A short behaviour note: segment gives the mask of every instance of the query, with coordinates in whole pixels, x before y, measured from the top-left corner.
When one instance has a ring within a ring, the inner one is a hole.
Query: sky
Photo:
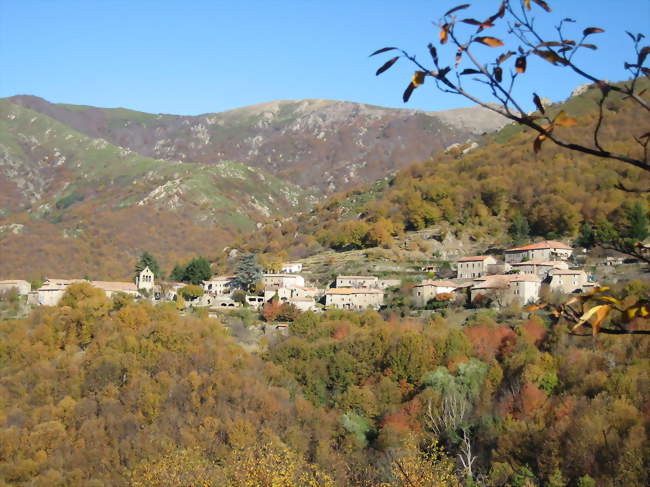
[[[52,102],[128,108],[152,113],[195,114],[221,111],[274,100],[313,98],[343,100],[392,107],[403,107],[432,111],[472,105],[458,96],[442,94],[427,84],[416,91],[406,106],[400,98],[415,68],[403,59],[378,78],[374,72],[390,55],[367,57],[372,51],[385,46],[399,46],[428,62],[426,44],[438,41],[437,19],[448,9],[463,2],[459,0],[402,1],[368,0],[249,0],[245,2],[213,0],[0,0],[0,98],[20,94],[38,95]],[[592,25],[607,30],[591,37],[600,50],[584,52],[576,58],[598,77],[619,81],[626,77],[622,64],[632,47],[625,30],[650,36],[650,0],[547,0],[554,10],[551,15],[534,6],[538,26],[551,28],[562,17],[576,18],[577,33]],[[527,98],[532,90],[554,101],[565,99],[582,80],[541,60],[531,61],[517,93]],[[487,18],[498,8],[499,0],[474,0],[472,7],[459,14]],[[479,46],[477,54],[492,61],[503,50]],[[453,59],[454,52],[446,52],[446,58]]]

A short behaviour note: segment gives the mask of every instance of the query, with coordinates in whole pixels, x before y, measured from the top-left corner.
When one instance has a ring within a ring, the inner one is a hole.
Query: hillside
[[[328,193],[344,190],[362,183],[369,183],[413,162],[427,159],[450,145],[476,139],[481,133],[491,131],[504,125],[506,120],[490,111],[479,108],[458,109],[441,112],[391,109],[348,102],[323,100],[276,101],[223,112],[192,116],[150,114],[120,108],[109,109],[86,106],[54,104],[33,96],[14,96],[7,100],[47,115],[93,138],[102,138],[113,144],[145,156],[168,160],[212,164],[224,161],[238,161],[263,170],[305,188]]]
[[[294,258],[313,254],[328,248],[344,250],[381,246],[389,248],[396,244],[395,239],[404,233],[429,228],[441,242],[447,234],[473,240],[479,250],[513,244],[511,228],[515,219],[525,219],[528,231],[524,238],[546,237],[573,240],[584,223],[611,222],[624,223],[626,209],[636,200],[648,202],[648,193],[627,193],[616,188],[620,181],[629,187],[650,187],[648,174],[624,164],[566,150],[547,142],[537,156],[532,149],[533,133],[521,127],[510,125],[487,137],[481,147],[463,144],[437,155],[425,162],[412,164],[395,175],[335,196],[292,222],[275,223],[256,233],[255,238],[240,242],[240,246],[262,253],[273,253],[281,248]],[[619,152],[640,155],[642,149],[633,140],[632,135],[641,136],[650,124],[650,116],[634,110],[619,97],[611,96],[605,106],[606,116],[601,132],[601,140],[605,147],[615,147]],[[592,128],[597,119],[596,89],[592,87],[582,94],[548,108],[552,114],[564,109],[567,114],[579,118],[576,126],[558,128],[556,132],[591,145]],[[453,252],[445,257],[455,257]]]
[[[78,276],[87,273],[101,277],[124,277],[129,275],[134,259],[144,248],[157,252],[171,268],[174,259],[197,253],[209,253],[222,248],[235,234],[253,230],[258,222],[304,208],[307,198],[299,188],[253,168],[230,161],[207,165],[152,159],[113,145],[101,139],[92,139],[49,117],[5,100],[0,100],[0,269],[0,275],[34,277],[45,275]]]

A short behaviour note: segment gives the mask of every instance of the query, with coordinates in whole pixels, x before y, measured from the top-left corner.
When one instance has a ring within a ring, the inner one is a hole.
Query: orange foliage
[[[477,357],[483,360],[488,361],[494,358],[501,358],[508,355],[512,350],[516,341],[516,334],[508,327],[501,325],[497,326],[481,325],[466,328],[464,331],[468,339],[474,348]]]

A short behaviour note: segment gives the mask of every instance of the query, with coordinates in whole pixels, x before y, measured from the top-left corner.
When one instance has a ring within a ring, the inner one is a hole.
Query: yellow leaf
[[[439,35],[441,44],[445,44],[447,42],[448,38],[448,31],[451,25],[447,23],[442,26],[441,30]]]
[[[577,119],[572,117],[567,116],[564,111],[560,111],[554,119],[554,124],[558,126],[569,127],[573,126],[577,124]]]
[[[423,71],[415,71],[412,80],[413,85],[417,87],[423,84],[424,84],[425,78],[425,72]]]
[[[526,9],[530,11],[531,9],[531,0],[524,0],[524,5]]]
[[[594,335],[598,333],[602,322],[607,316],[611,309],[611,305],[599,305],[591,308],[584,313],[580,318],[576,325],[572,329],[573,332],[578,328],[582,326],[587,322],[593,317],[595,316],[595,320],[592,324],[592,329]]]
[[[491,47],[499,47],[504,45],[504,44],[500,39],[493,37],[489,37],[485,36],[487,37],[476,37],[475,40],[481,43]]]

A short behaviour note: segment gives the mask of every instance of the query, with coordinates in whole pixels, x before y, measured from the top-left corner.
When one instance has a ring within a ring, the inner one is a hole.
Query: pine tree
[[[590,223],[585,222],[582,226],[578,237],[576,241],[577,245],[582,247],[589,248],[593,247],[595,243],[595,234]]]
[[[513,241],[515,245],[521,244],[525,242],[529,239],[530,233],[530,229],[528,221],[519,211],[513,215],[510,226],[509,231]]]
[[[153,272],[156,278],[161,278],[162,274],[158,262],[149,252],[145,251],[141,254],[140,258],[135,267],[135,274],[138,274],[147,267]]]
[[[232,287],[244,290],[245,291],[249,291],[254,287],[256,283],[262,279],[262,268],[257,264],[257,260],[255,254],[249,253],[243,255],[240,259],[236,271],[236,275],[232,282]]]
[[[170,275],[170,279],[174,281],[181,282],[184,280],[185,272],[185,267],[179,264],[176,264],[173,269]]]

